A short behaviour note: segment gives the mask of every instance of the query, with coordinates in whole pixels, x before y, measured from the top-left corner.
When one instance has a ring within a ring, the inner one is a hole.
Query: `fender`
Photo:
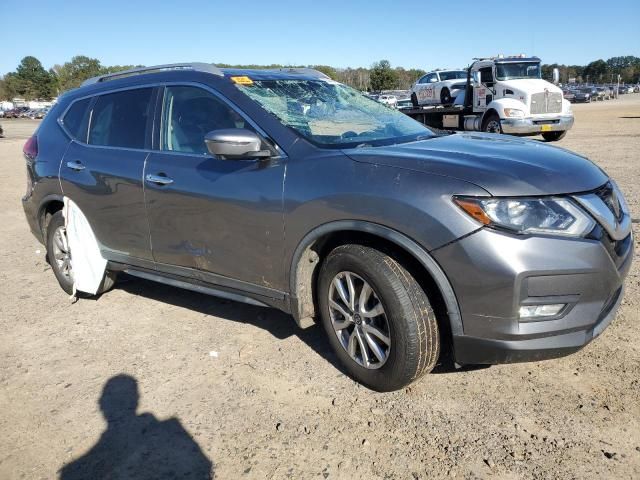
[[[463,329],[460,311],[454,291],[446,275],[439,265],[429,253],[413,240],[401,233],[382,225],[358,220],[342,220],[324,224],[309,232],[299,243],[294,252],[290,267],[290,288],[292,304],[290,309],[298,321],[303,320],[296,317],[298,311],[296,294],[297,288],[297,266],[305,250],[320,238],[328,234],[346,231],[358,231],[375,235],[389,241],[402,248],[416,258],[420,263],[431,275],[439,289],[445,302],[452,332],[455,335],[463,335]]]

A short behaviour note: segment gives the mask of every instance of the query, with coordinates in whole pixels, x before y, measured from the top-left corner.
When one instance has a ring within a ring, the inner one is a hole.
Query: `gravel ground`
[[[218,478],[542,478],[640,478],[640,366],[639,327],[640,262],[637,258],[627,281],[627,294],[615,321],[598,339],[579,353],[559,360],[456,371],[441,368],[403,391],[386,394],[370,392],[341,373],[318,325],[300,332],[290,317],[276,311],[229,302],[140,280],[126,280],[98,299],[85,299],[72,304],[58,286],[44,258],[43,247],[29,234],[20,203],[26,180],[20,150],[37,121],[1,120],[8,138],[0,139],[1,212],[0,293],[0,478],[51,479],[63,474],[63,478],[98,478],[87,473],[86,467],[104,462],[117,468],[115,478],[177,477],[185,470],[200,473],[210,470]],[[619,182],[635,216],[634,231],[639,238],[640,194],[640,95],[624,95],[620,100],[575,106],[576,126],[558,145],[590,156]],[[136,382],[140,397],[135,416]]]

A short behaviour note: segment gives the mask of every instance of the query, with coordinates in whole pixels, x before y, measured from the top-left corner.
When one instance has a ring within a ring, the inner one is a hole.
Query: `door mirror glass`
[[[472,81],[474,86],[479,86],[481,82],[480,81],[480,73],[479,71],[475,71],[473,72],[472,73]]]
[[[272,156],[272,151],[269,149],[262,149],[262,139],[255,132],[245,129],[235,128],[237,129],[222,129],[210,131],[205,135],[204,140],[208,150],[211,155],[225,159],[245,159],[268,158]]]

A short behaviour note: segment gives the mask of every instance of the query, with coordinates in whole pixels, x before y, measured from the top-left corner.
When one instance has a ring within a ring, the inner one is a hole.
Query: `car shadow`
[[[327,340],[324,330],[320,324],[315,324],[305,329],[299,328],[291,316],[274,308],[261,307],[224,299],[139,278],[121,274],[115,287],[131,294],[140,296],[227,320],[255,326],[265,330],[278,340],[284,340],[295,335],[319,355],[327,361],[343,374],[348,374],[342,366]]]
[[[213,478],[214,465],[176,417],[160,421],[150,413],[136,414],[139,397],[137,380],[129,375],[120,374],[109,379],[105,384],[98,403],[101,411],[107,422],[107,427],[96,444],[85,454],[62,467],[60,472],[60,480],[77,480],[128,479],[132,480],[175,479],[208,480]]]
[[[299,328],[291,316],[274,308],[260,307],[224,299],[127,275],[121,274],[115,287],[134,295],[140,296],[227,320],[252,325],[263,329],[279,340],[283,340],[295,335],[340,372],[345,375],[350,376],[335,354],[326,338],[326,334],[321,324],[315,324],[305,329]],[[490,365],[469,365],[459,366],[454,362],[451,345],[444,345],[437,364],[431,373],[436,374],[449,374],[484,369]]]

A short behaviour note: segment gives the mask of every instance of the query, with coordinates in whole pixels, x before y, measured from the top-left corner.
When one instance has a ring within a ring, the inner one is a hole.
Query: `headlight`
[[[524,111],[520,110],[521,109],[510,108],[506,108],[505,107],[504,112],[507,117],[512,117],[520,118],[524,117]]]
[[[570,236],[585,236],[595,227],[595,221],[571,201],[564,198],[491,198],[465,197],[454,197],[454,202],[464,211],[473,218],[485,225],[496,228],[509,230],[521,234],[535,233],[542,234]]]

